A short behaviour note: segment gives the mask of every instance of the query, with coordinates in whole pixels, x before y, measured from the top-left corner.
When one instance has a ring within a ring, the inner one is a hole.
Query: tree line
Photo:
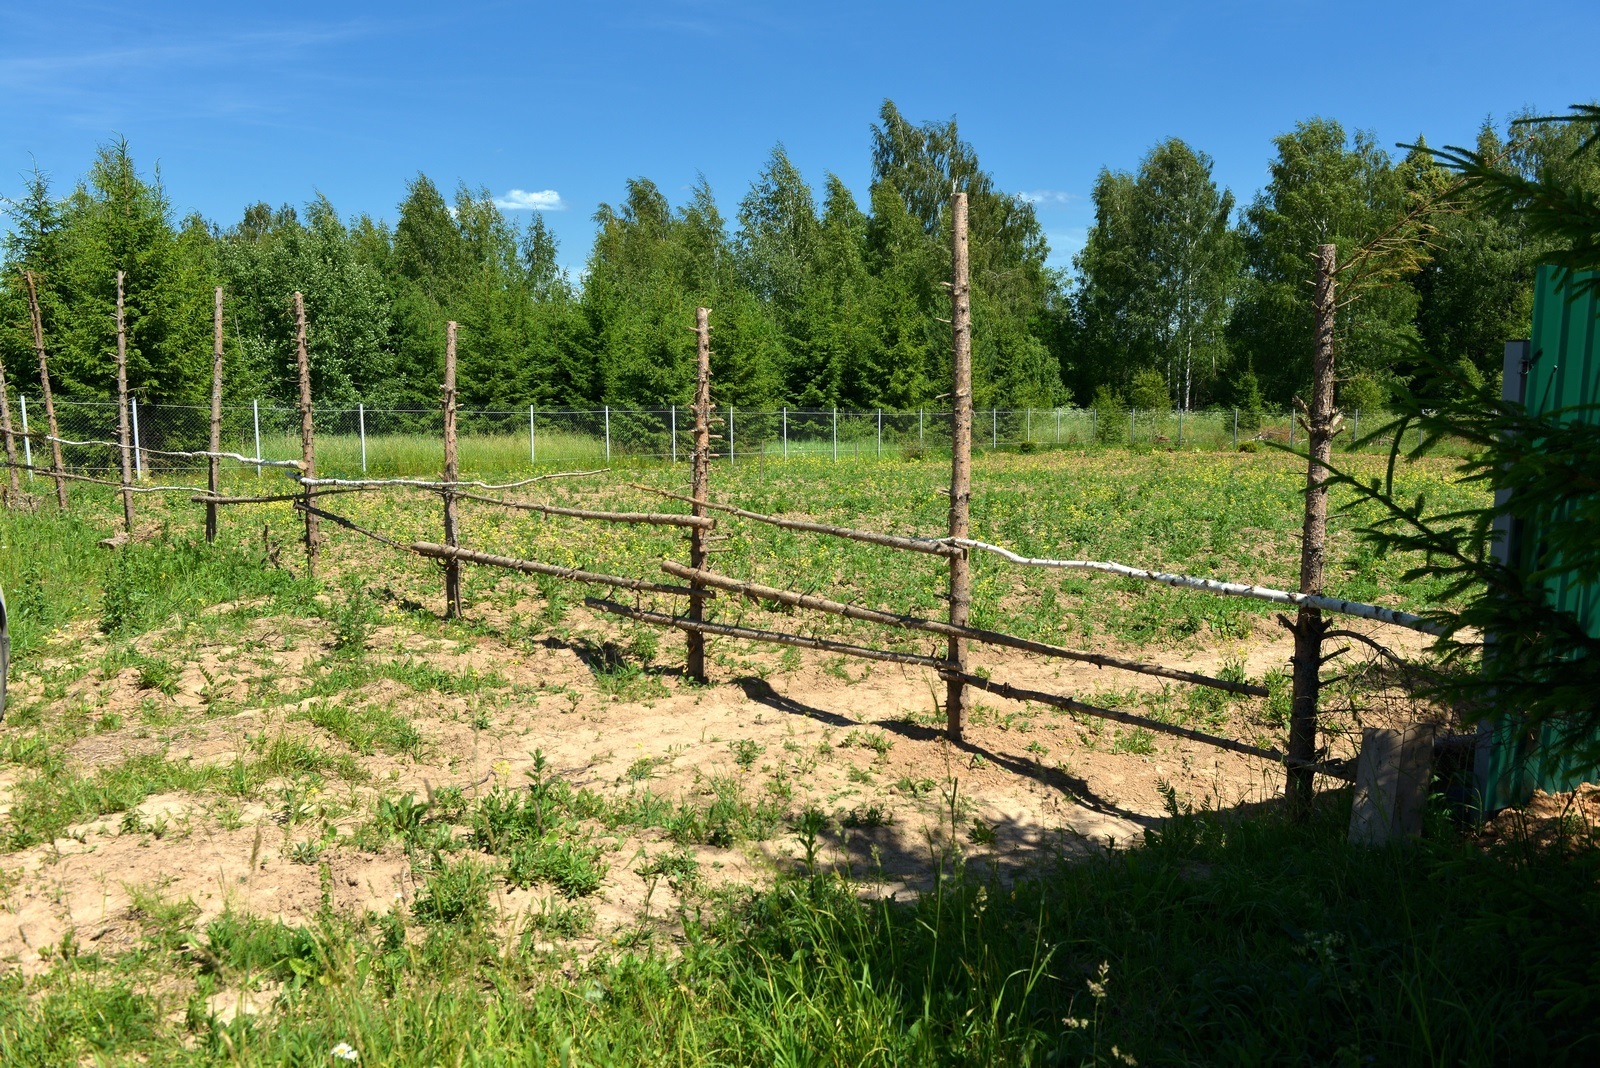
[[[1307,379],[1311,328],[1309,251],[1322,242],[1357,248],[1450,178],[1421,144],[1399,158],[1329,119],[1310,119],[1275,140],[1268,184],[1243,208],[1212,177],[1213,160],[1176,138],[1158,143],[1132,172],[1102,170],[1093,189],[1095,220],[1071,272],[1051,269],[1043,228],[1029,198],[999,190],[954,121],[915,124],[886,101],[871,129],[872,177],[864,206],[834,173],[814,190],[778,145],[728,219],[703,178],[678,207],[648,178],[629,179],[619,202],[602,205],[581,279],[559,268],[555,238],[540,216],[518,229],[482,188],[445,193],[424,174],[411,181],[393,224],[364,214],[346,219],[321,195],[302,207],[252,205],[231,225],[175,214],[159,177],[141,174],[124,139],[102,145],[86,176],[63,196],[36,170],[6,207],[10,225],[0,250],[0,356],[20,385],[32,360],[23,271],[36,275],[55,388],[67,396],[109,396],[115,385],[115,272],[126,272],[130,386],[144,402],[203,403],[209,393],[211,286],[227,289],[228,397],[292,403],[296,394],[291,291],[305,294],[315,390],[321,404],[402,408],[436,407],[446,321],[460,323],[459,396],[464,406],[650,406],[692,395],[694,307],[714,308],[714,374],[719,402],[748,406],[936,408],[948,390],[948,192],[956,185],[969,192],[976,405],[1009,407],[1130,403],[1140,408],[1286,405]],[[1376,408],[1413,378],[1401,339],[1482,379],[1498,373],[1502,341],[1528,333],[1533,265],[1549,250],[1515,222],[1467,208],[1440,223],[1417,269],[1350,306],[1340,320],[1343,403]],[[1600,165],[1576,154],[1571,128],[1546,125],[1510,142],[1486,123],[1476,149],[1531,177],[1600,191]]]

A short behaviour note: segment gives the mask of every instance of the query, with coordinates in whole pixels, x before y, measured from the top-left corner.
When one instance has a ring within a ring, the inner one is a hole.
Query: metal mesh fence
[[[684,404],[650,408],[542,409],[537,407],[457,411],[462,470],[507,471],[558,465],[601,465],[627,458],[687,462],[693,447],[692,412]],[[894,459],[949,451],[951,412],[944,410],[746,409],[718,407],[712,430],[715,456],[730,462],[811,458],[835,460]],[[1253,440],[1295,445],[1301,431],[1290,414],[1221,409],[1198,411],[1126,411],[1110,426],[1092,409],[978,409],[974,414],[974,445],[980,449],[1024,451],[1091,444],[1229,451]],[[313,409],[318,471],[330,475],[410,476],[438,472],[443,464],[443,415],[438,409],[379,409],[358,407]],[[209,440],[209,408],[188,405],[133,404],[131,427],[139,476],[204,472],[204,458],[165,456],[163,452],[206,450]],[[299,409],[258,403],[222,408],[221,449],[274,461],[300,458]],[[112,401],[57,398],[55,404],[61,437],[75,442],[116,442],[118,435],[117,405]],[[13,399],[12,424],[32,436],[18,441],[19,457],[42,469],[50,465],[44,409],[38,398]],[[70,472],[116,477],[120,461],[114,444],[64,444],[62,459]],[[1346,413],[1354,435],[1388,422],[1386,413]],[[1368,447],[1387,449],[1386,439]]]

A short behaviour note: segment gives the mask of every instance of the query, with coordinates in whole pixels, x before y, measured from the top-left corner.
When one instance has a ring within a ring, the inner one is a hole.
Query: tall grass
[[[76,512],[64,516],[55,511],[53,503],[45,503],[37,514],[0,508],[0,586],[5,590],[13,657],[21,662],[51,630],[89,610],[97,598],[105,555],[95,544],[104,534],[97,524]]]

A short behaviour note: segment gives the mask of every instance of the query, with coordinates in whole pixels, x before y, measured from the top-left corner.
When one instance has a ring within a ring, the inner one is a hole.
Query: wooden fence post
[[[307,339],[306,319],[303,296],[299,290],[292,293],[295,318],[302,448],[302,479],[315,479],[315,455],[311,380]],[[305,521],[305,551],[308,578],[314,578],[318,553],[319,529],[318,517],[309,510],[311,499],[311,485],[304,485]]]
[[[949,525],[950,538],[968,538],[970,522],[972,411],[971,347],[971,306],[968,276],[969,251],[966,193],[956,192],[952,204],[952,251],[953,255],[952,302],[953,367],[952,460]],[[952,626],[966,627],[970,612],[970,564],[967,552],[949,557],[949,621]],[[962,742],[965,717],[965,685],[959,678],[947,678],[947,731],[950,742]],[[952,672],[964,674],[967,670],[966,639],[950,637],[946,656]]]
[[[1336,311],[1336,245],[1318,245],[1315,255],[1313,382],[1311,404],[1307,412],[1308,452],[1299,593],[1322,594],[1326,558],[1328,473],[1336,415],[1334,407],[1335,361],[1334,334]],[[1313,794],[1314,770],[1309,766],[1316,757],[1322,638],[1327,627],[1319,608],[1301,605],[1293,628],[1292,691],[1286,793],[1291,812],[1302,818],[1308,813]]]
[[[443,388],[444,456],[443,482],[453,483],[459,480],[457,447],[456,376],[457,324],[453,321],[447,323],[447,332]],[[461,617],[460,564],[457,558],[447,558],[444,563],[446,611],[447,618],[457,619]],[[444,536],[446,545],[453,548],[459,545],[456,491],[448,486],[443,490],[444,506]]]
[[[125,272],[119,270],[116,275],[117,294],[116,315],[117,345],[118,433],[121,492],[126,533],[131,534],[133,526],[133,497],[131,489],[133,480],[128,397],[125,304]]]
[[[9,400],[3,360],[0,360],[0,433],[3,433],[8,469],[10,493],[9,502],[13,508],[17,505],[21,492],[15,436],[9,408]]]
[[[33,337],[40,369],[41,389],[46,412],[52,459],[52,472],[55,482],[58,508],[64,512],[67,508],[67,502],[61,446],[59,440],[59,428],[54,407],[42,330],[42,320],[34,276],[31,271],[24,271],[26,284]]]
[[[224,291],[220,285],[214,288],[213,329],[213,376],[211,394],[209,449],[212,455],[208,456],[208,488],[210,498],[218,497],[220,490],[220,458],[217,454],[221,448],[221,407],[224,341],[223,324],[223,309]],[[209,502],[206,507],[206,541],[213,544],[217,531],[217,505]]]
[[[701,518],[709,514],[704,502],[708,499],[711,401],[710,380],[709,308],[696,309],[697,357],[697,382],[694,406],[694,447],[692,459],[691,488],[692,514]],[[687,631],[686,675],[696,682],[705,682],[705,635],[701,632]],[[708,559],[706,531],[697,525],[690,530],[690,566],[696,570],[705,569]],[[687,612],[690,622],[699,623],[704,621],[704,583],[691,582],[691,589],[699,592],[690,596]]]

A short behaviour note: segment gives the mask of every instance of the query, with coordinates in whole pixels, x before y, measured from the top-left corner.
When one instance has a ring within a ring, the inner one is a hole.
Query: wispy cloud
[[[1018,198],[1030,204],[1057,205],[1064,205],[1081,199],[1080,195],[1072,192],[1046,189],[1018,192]]]
[[[503,195],[494,199],[494,203],[503,210],[557,211],[566,209],[567,205],[556,190],[550,189],[535,191],[528,191],[513,188]]]

